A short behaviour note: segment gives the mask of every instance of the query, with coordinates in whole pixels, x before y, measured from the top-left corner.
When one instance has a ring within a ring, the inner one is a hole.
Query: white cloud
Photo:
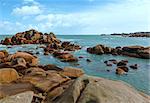
[[[42,11],[39,6],[35,5],[30,5],[32,6],[23,6],[19,8],[18,7],[12,10],[14,11],[12,13],[16,15],[34,15],[42,13]]]
[[[63,14],[55,13],[43,14],[39,6],[35,5],[32,5],[37,7],[33,8],[29,6],[19,8],[13,11],[14,12],[21,15],[29,15],[38,14],[35,16],[35,20],[34,22],[34,17],[33,15],[31,19],[30,15],[27,20],[33,20],[30,22],[32,23],[25,26],[24,29],[31,28],[39,29],[40,31],[45,32],[53,31],[59,33],[80,33],[87,34],[87,33],[91,34],[98,33],[98,34],[103,33],[123,32],[129,32],[144,31],[148,31],[148,26],[150,22],[150,20],[148,23],[148,14],[150,18],[150,14],[148,11],[150,1],[148,0],[124,0],[124,1],[113,3],[108,4],[102,7],[95,7],[94,9],[82,12],[74,13],[67,13]],[[34,12],[34,8],[35,10],[37,12]],[[16,28],[13,26],[12,26],[12,27]]]
[[[23,3],[26,4],[39,5],[40,5],[40,3],[34,0],[23,0]]]

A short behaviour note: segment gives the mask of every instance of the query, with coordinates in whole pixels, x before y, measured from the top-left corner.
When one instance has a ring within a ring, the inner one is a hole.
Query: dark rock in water
[[[93,62],[89,59],[86,59],[87,62]]]
[[[51,32],[50,34],[42,34],[42,33],[37,31],[33,29],[23,32],[20,32],[16,34],[11,38],[4,38],[6,39],[1,41],[1,43],[4,45],[13,45],[28,44],[47,44],[56,43],[60,43],[60,40],[57,39],[54,33]]]
[[[127,64],[127,62],[122,60],[116,64],[118,65],[116,66],[126,66]]]
[[[104,61],[105,64],[109,63],[107,62],[109,61]]]
[[[126,73],[123,69],[119,68],[116,69],[116,74],[121,75],[125,74]]]
[[[83,56],[79,56],[79,58],[85,58]]]
[[[119,55],[123,55],[133,57],[141,58],[145,59],[149,59],[150,57],[150,47],[136,46],[137,45],[133,46],[120,47],[112,48],[104,45],[98,44],[100,45],[95,45],[97,46],[87,48],[87,52],[91,53],[92,54],[98,54],[96,55],[102,54],[106,54]]]
[[[95,47],[91,48],[87,48],[87,52],[94,54],[104,54],[103,45],[96,45]]]
[[[79,60],[71,54],[67,52],[57,52],[59,51],[53,53],[54,57],[60,58],[59,59],[63,62],[77,62]]]
[[[113,59],[109,59],[111,60],[107,60],[109,61],[113,63],[113,64],[117,64],[118,63],[117,60]]]
[[[40,52],[36,52],[36,54],[40,54]]]
[[[106,64],[106,66],[112,66],[112,64]]]
[[[138,65],[136,64],[128,66],[133,69],[138,69]]]
[[[129,70],[128,67],[124,66],[121,66],[117,67],[125,71],[126,72],[130,71]]]
[[[107,72],[109,72],[111,71],[107,69]]]
[[[49,55],[49,52],[44,52],[44,55]]]

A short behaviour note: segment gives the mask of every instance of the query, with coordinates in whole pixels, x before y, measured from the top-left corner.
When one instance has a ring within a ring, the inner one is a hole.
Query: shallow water
[[[76,63],[69,63],[59,62],[61,61],[57,59],[50,55],[48,56],[43,55],[43,49],[41,48],[36,49],[38,45],[27,45],[13,46],[13,48],[7,48],[7,46],[1,45],[0,46],[0,50],[7,49],[10,53],[14,53],[19,50],[26,50],[35,52],[35,54],[38,50],[40,53],[41,54],[37,55],[39,58],[39,63],[42,64],[55,64],[61,67],[67,66],[71,66],[79,68],[82,68],[87,74],[96,76],[103,77],[115,80],[122,80],[129,83],[130,84],[139,90],[140,90],[150,95],[150,86],[149,82],[150,76],[149,77],[150,71],[150,65],[149,63],[150,61],[147,59],[134,58],[130,57],[123,56],[103,55],[98,55],[90,54],[86,52],[86,48],[90,46],[94,46],[97,44],[105,44],[105,45],[113,47],[120,46],[139,45],[144,46],[150,46],[150,38],[140,38],[128,37],[112,36],[108,36],[88,35],[75,35],[77,36],[69,35],[58,35],[57,37],[61,39],[63,41],[70,41],[74,43],[80,44],[82,47],[82,49],[78,51],[72,52],[70,52],[76,56],[77,57],[82,56],[85,58],[78,59],[80,60]],[[114,64],[112,67],[108,67],[103,63],[105,60],[109,60],[110,59],[122,60],[124,59],[129,61],[128,65],[137,63],[140,66],[138,70],[136,70],[130,69],[126,76],[124,75],[120,76],[115,74],[115,71],[116,67]],[[87,62],[86,61],[87,58],[91,60],[92,62],[89,63]],[[6,37],[7,36],[0,36],[0,40]],[[110,72],[106,72],[109,68]]]

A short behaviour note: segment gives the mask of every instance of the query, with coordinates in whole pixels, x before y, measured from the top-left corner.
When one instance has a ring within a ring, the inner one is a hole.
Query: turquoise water
[[[19,50],[27,50],[35,52],[39,51],[40,53],[41,54],[37,55],[39,58],[39,63],[42,64],[55,64],[61,67],[70,66],[80,68],[82,68],[86,73],[87,74],[102,77],[111,79],[116,80],[122,80],[130,84],[139,90],[144,92],[150,95],[150,86],[149,82],[150,76],[149,77],[150,71],[150,65],[149,63],[150,61],[146,59],[135,58],[123,56],[102,55],[96,55],[90,54],[86,52],[86,48],[90,46],[94,46],[97,44],[104,44],[108,46],[114,47],[119,46],[140,45],[145,46],[150,46],[150,38],[139,38],[114,36],[107,36],[89,35],[58,35],[57,37],[61,39],[63,41],[70,41],[74,43],[80,44],[82,47],[82,49],[78,51],[72,52],[70,52],[76,56],[77,57],[82,56],[85,58],[79,59],[78,63],[65,63],[61,62],[57,59],[50,55],[49,56],[45,56],[43,55],[43,51],[41,48],[37,49],[36,49],[38,45],[28,45],[14,46],[11,48],[7,48],[7,46],[1,45],[0,46],[0,50],[6,49],[11,53],[13,53]],[[120,76],[115,74],[115,71],[116,67],[114,64],[112,67],[108,67],[103,63],[105,60],[109,60],[110,59],[122,60],[124,59],[129,61],[128,65],[138,63],[140,66],[138,70],[133,70],[131,68],[127,74],[127,75]],[[87,62],[86,61],[87,58],[91,60],[93,61],[89,63]],[[7,36],[0,36],[0,40],[6,37]],[[110,72],[105,71],[109,68]]]

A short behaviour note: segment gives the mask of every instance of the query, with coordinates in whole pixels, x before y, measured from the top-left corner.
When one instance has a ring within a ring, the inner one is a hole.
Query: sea
[[[103,44],[111,47],[122,46],[130,46],[135,45],[146,46],[150,46],[150,38],[146,38],[144,37],[140,38],[136,37],[129,37],[115,36],[107,35],[103,36],[97,35],[57,35],[57,39],[58,38],[62,41],[69,41],[73,43],[78,44],[82,46],[82,49],[74,52],[70,52],[77,57],[82,56],[77,63],[70,63],[62,62],[58,59],[53,57],[52,55],[48,55],[48,56],[43,55],[43,49],[41,48],[36,48],[42,45],[32,45],[34,44],[26,45],[22,45],[14,46],[11,48],[7,48],[10,46],[0,45],[0,50],[6,50],[10,53],[14,53],[17,51],[33,51],[35,54],[37,51],[41,53],[36,55],[39,57],[39,63],[42,64],[54,64],[62,68],[67,66],[71,67],[80,68],[84,70],[86,74],[105,78],[113,80],[120,80],[128,83],[132,86],[141,91],[149,95],[150,95],[150,60],[148,59],[143,59],[130,57],[124,56],[114,56],[110,54],[96,55],[87,53],[86,48],[94,46],[98,44]],[[115,74],[116,64],[111,67],[105,66],[104,61],[112,59],[121,60],[122,60],[127,60],[129,61],[128,65],[134,64],[138,64],[139,66],[138,70],[129,69],[129,72],[125,75],[117,75]],[[0,35],[0,40],[4,39],[6,37],[11,37],[11,35]],[[87,62],[86,59],[89,59],[93,62]],[[110,70],[109,72],[106,70]]]

